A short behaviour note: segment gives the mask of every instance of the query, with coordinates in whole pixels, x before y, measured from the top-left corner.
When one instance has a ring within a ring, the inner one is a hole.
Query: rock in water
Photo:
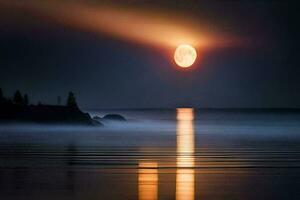
[[[126,121],[125,117],[121,116],[123,115],[115,114],[108,114],[104,116],[103,119],[107,120],[122,121]]]

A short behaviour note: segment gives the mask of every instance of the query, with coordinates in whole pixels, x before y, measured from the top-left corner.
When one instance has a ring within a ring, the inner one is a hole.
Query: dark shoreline
[[[88,113],[82,112],[79,108],[75,107],[64,106],[48,105],[31,105],[27,106],[17,105],[9,105],[11,106],[1,107],[0,112],[0,123],[28,123],[49,124],[80,125],[93,126],[98,125],[102,125],[101,123],[96,121],[92,119]]]

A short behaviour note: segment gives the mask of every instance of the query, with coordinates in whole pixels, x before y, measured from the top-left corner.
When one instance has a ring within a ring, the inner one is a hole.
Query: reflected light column
[[[194,128],[193,123],[194,117],[193,108],[181,108],[177,110],[177,133],[176,131],[177,137],[177,160],[176,183],[176,200],[194,200],[195,187],[194,182],[195,182],[194,173]]]
[[[156,162],[140,162],[139,165],[138,180],[138,184],[139,200],[157,200],[158,192],[158,171],[157,166],[158,166]]]

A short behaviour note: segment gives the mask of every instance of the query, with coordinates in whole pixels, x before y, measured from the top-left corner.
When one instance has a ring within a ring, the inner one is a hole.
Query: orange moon
[[[195,61],[197,57],[197,53],[195,49],[195,48],[190,45],[186,44],[180,44],[176,49],[174,55],[174,59],[177,65],[183,68],[186,68],[191,66]]]

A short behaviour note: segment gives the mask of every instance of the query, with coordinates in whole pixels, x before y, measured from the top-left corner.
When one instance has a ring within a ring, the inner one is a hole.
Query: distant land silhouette
[[[11,123],[15,122],[26,123],[41,123],[46,124],[50,123],[55,124],[65,124],[88,125],[103,125],[97,121],[92,119],[89,114],[81,111],[78,107],[75,96],[73,92],[69,92],[67,100],[66,105],[46,105],[40,102],[36,105],[30,104],[28,95],[26,94],[22,95],[18,89],[14,94],[13,98],[4,97],[3,93],[0,87],[0,122],[5,123]],[[60,104],[60,99],[62,98],[58,97],[58,104]]]

